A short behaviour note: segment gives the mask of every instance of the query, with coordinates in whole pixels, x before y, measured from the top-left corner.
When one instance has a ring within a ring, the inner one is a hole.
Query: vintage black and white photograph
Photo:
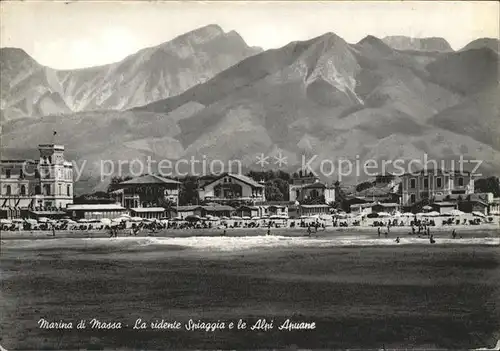
[[[500,3],[492,1],[156,1],[1,1],[0,5],[0,350],[500,350]]]

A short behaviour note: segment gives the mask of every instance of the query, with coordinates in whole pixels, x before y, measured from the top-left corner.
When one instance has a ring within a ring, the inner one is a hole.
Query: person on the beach
[[[415,228],[412,224],[412,234],[415,235]]]
[[[55,227],[56,226],[52,225],[52,236],[55,237]]]
[[[430,236],[430,227],[427,227],[427,235]]]
[[[311,237],[312,229],[311,231],[311,227],[309,224],[308,229],[308,236]]]
[[[270,227],[268,227],[267,233],[268,237],[271,233]]]
[[[377,229],[378,229],[378,236],[380,239],[381,234],[381,230],[379,226]]]
[[[452,234],[452,238],[455,239],[457,235],[456,232],[455,228],[454,230],[453,228]]]
[[[387,226],[387,232],[390,232],[390,229],[391,225],[390,221],[388,221]]]
[[[432,244],[436,243],[435,242],[433,235],[431,235],[430,238],[430,243]]]
[[[386,230],[384,233],[385,238],[389,237],[388,236],[388,232]]]
[[[224,236],[226,236],[226,228],[224,228],[223,235]]]
[[[395,241],[397,242],[395,243],[400,243],[400,239],[399,236],[398,236]]]

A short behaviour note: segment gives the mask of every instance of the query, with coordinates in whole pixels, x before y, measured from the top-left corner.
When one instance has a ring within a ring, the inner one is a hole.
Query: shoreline
[[[111,238],[108,230],[98,230],[82,231],[74,230],[56,231],[56,235],[52,236],[52,231],[25,231],[1,232],[0,240],[37,240],[41,239],[76,238],[90,239],[95,238]],[[494,237],[500,237],[499,225],[493,224],[483,224],[481,225],[462,225],[430,227],[430,233],[437,238],[450,237],[453,230],[456,230],[457,238]],[[143,238],[153,237],[160,238],[212,237],[224,237],[224,228],[214,228],[210,229],[164,229],[154,233],[143,229],[136,235],[132,235],[129,230],[122,230],[118,232],[118,237]],[[334,238],[338,236],[351,236],[368,235],[378,238],[378,227],[350,226],[352,227],[331,227],[321,228],[316,232],[312,230],[311,237],[322,238]],[[382,226],[380,238],[411,237],[415,238],[419,237],[427,238],[425,232],[412,234],[411,227],[405,226],[401,227],[391,227],[387,237],[383,234],[388,230]],[[225,237],[267,236],[268,228],[227,228]],[[307,228],[271,228],[270,236],[299,237],[309,237]]]

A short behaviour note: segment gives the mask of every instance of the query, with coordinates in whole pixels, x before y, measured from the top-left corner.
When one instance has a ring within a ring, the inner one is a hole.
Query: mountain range
[[[247,57],[262,51],[262,49],[249,47],[239,35],[233,31],[226,33],[217,25],[210,25],[185,34],[158,46],[143,49],[119,62],[102,66],[71,70],[57,70],[40,65],[23,50],[14,48],[0,48],[0,72],[2,77],[0,103],[3,119],[9,120],[26,116],[37,117],[46,115],[99,110],[124,110],[176,95],[193,86],[206,81],[218,73]]]
[[[481,172],[490,173],[500,171],[499,86],[499,55],[490,39],[478,40],[455,52],[443,38],[412,40],[400,37],[377,38],[369,36],[352,45],[331,32],[310,40],[293,42],[281,48],[263,51],[250,47],[234,32],[225,33],[216,26],[208,26],[186,34],[156,48],[138,52],[163,52],[177,44],[175,52],[186,52],[185,59],[190,62],[189,79],[169,80],[156,72],[169,72],[169,77],[186,75],[184,69],[161,56],[158,60],[141,61],[141,69],[129,63],[140,60],[128,58],[107,71],[108,89],[93,76],[105,66],[68,73],[56,72],[59,82],[72,81],[58,94],[68,107],[55,113],[12,114],[12,110],[4,109],[2,145],[9,155],[26,154],[26,139],[33,146],[50,138],[52,130],[57,130],[57,141],[66,145],[69,157],[86,162],[86,175],[77,187],[81,192],[104,187],[106,182],[96,181],[100,160],[169,159],[241,160],[245,168],[259,169],[255,162],[257,155],[286,156],[288,169],[296,169],[305,157],[318,170],[323,159],[336,166],[339,159],[383,161],[421,159],[425,153],[429,158],[450,162],[462,155],[464,159],[483,160]],[[6,65],[2,57],[2,76],[21,77],[31,71],[34,60],[25,57],[22,63]],[[30,90],[25,88],[22,111],[41,111],[38,103],[28,104]],[[12,99],[21,98],[20,90],[10,88],[4,94]],[[207,55],[211,57],[204,66],[192,61]],[[93,91],[109,89],[107,100]],[[204,44],[195,47],[193,38],[203,38]],[[350,180],[363,178],[363,174],[350,174]],[[127,77],[129,85],[120,83],[120,77]],[[85,87],[93,93],[77,93]],[[337,172],[324,176],[331,181]],[[2,109],[7,100],[2,92]]]

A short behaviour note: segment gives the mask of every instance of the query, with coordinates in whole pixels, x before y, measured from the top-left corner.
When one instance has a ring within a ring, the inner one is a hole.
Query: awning
[[[42,216],[59,215],[64,215],[67,213],[63,211],[29,211],[32,213],[38,216]]]
[[[165,208],[161,207],[144,207],[140,208],[131,208],[131,212],[132,211],[139,213],[156,212],[164,212],[166,211]]]

